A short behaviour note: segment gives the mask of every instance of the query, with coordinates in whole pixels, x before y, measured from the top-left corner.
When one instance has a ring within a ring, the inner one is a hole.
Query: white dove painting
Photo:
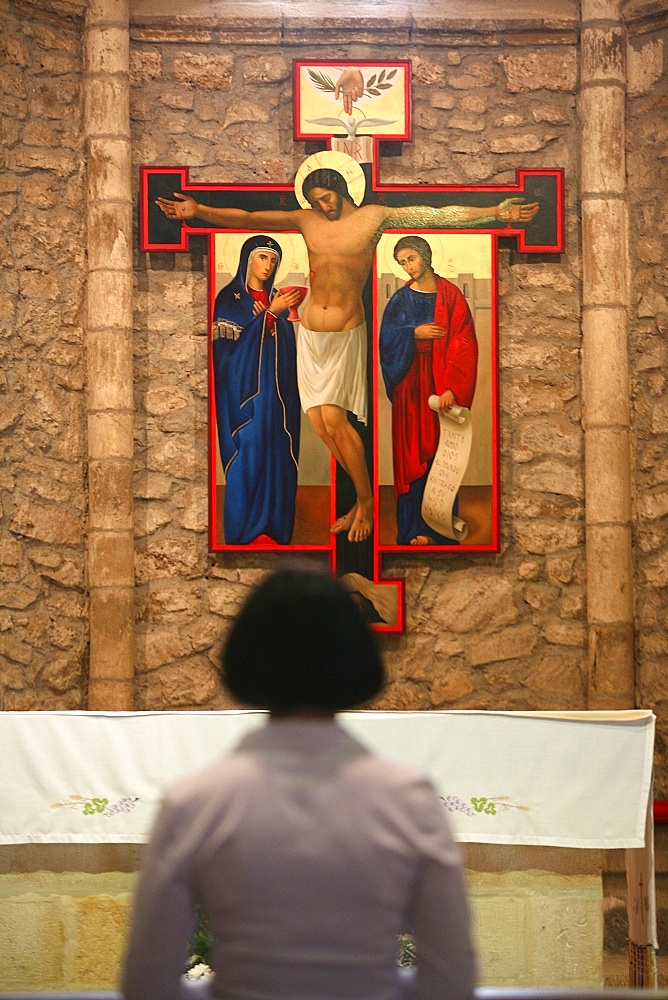
[[[381,64],[362,61],[356,62],[298,62],[295,67],[295,139],[342,137],[351,140],[370,135],[382,139],[408,141],[410,137],[410,62],[403,61]]]

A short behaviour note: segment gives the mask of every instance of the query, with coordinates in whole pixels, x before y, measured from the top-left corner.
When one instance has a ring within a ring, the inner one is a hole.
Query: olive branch
[[[381,96],[383,91],[390,89],[393,86],[392,81],[398,71],[396,67],[388,72],[384,69],[378,74],[374,73],[365,81],[362,96]],[[328,93],[334,93],[336,88],[332,79],[323,72],[319,72],[314,70],[308,70],[309,77],[318,90]]]

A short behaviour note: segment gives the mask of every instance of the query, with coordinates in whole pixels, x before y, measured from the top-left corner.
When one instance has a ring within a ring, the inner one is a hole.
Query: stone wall
[[[7,848],[0,848],[0,943],[8,959],[0,968],[0,989],[10,991],[116,989],[118,985],[138,860],[136,847],[115,845],[26,845],[12,850],[14,869],[5,875]],[[467,885],[471,903],[475,944],[480,966],[480,986],[560,986],[564,988],[597,988],[604,980],[602,948],[603,916],[600,872],[601,852],[501,846],[464,845]],[[48,863],[50,871],[35,871],[35,859]]]
[[[87,504],[83,404],[85,385],[82,320],[85,291],[85,165],[81,123],[82,46],[80,29],[73,20],[18,12],[13,4],[0,3],[0,108],[2,140],[0,158],[0,710],[71,709],[84,707],[88,633],[84,581],[84,535]]]
[[[567,253],[557,258],[524,257],[504,246],[499,261],[501,553],[386,557],[386,571],[407,579],[407,634],[381,637],[392,678],[381,708],[588,708],[583,446],[580,371],[581,277],[579,204],[579,40],[577,16],[561,16],[559,4],[551,21],[475,22],[465,32],[429,18],[388,17],[381,28],[370,17],[307,30],[296,18],[189,27],[133,20],[130,57],[135,198],[139,164],[189,165],[193,181],[288,182],[306,149],[292,140],[291,69],[292,58],[410,58],[414,76],[414,138],[398,155],[381,158],[382,181],[489,183],[513,181],[517,166],[565,168]],[[2,374],[0,388],[1,497],[0,706],[7,709],[85,706],[88,643],[84,578],[87,481],[85,460],[83,327],[85,210],[82,129],[82,21],[0,0],[6,24],[2,34],[3,170],[0,177]],[[215,674],[222,636],[250,587],[279,557],[211,556],[207,550],[207,261],[205,241],[194,240],[189,254],[135,254],[135,463],[137,708],[226,708]],[[631,353],[636,465],[635,587],[638,704],[658,710],[662,761],[666,729],[661,671],[665,661],[665,374],[665,143],[660,102],[665,96],[665,19],[647,17],[630,26],[628,117],[629,193],[633,260]],[[668,794],[661,762],[656,793]]]
[[[554,0],[552,21],[481,21],[465,32],[414,14],[385,18],[382,30],[369,18],[306,26],[296,18],[168,28],[134,20],[131,39],[132,127],[135,198],[139,164],[189,165],[193,181],[288,182],[306,150],[292,139],[291,58],[411,58],[414,72],[414,139],[398,155],[382,157],[383,182],[500,183],[513,180],[516,166],[565,168],[567,252],[560,258],[524,257],[503,246],[498,263],[502,538],[501,553],[386,558],[386,571],[407,580],[407,634],[381,637],[392,679],[380,708],[576,709],[589,707],[581,353],[579,34],[574,5]],[[83,1],[53,0],[54,16],[27,0],[0,0],[0,335],[0,710],[86,707],[89,635],[85,576],[87,499],[84,353],[86,210],[83,126]],[[185,254],[139,254],[135,233],[135,465],[137,709],[228,708],[215,676],[222,637],[249,588],[279,561],[277,556],[210,555],[207,550],[207,258],[203,240]],[[666,385],[666,22],[659,3],[645,3],[645,14],[630,26],[626,135],[632,269],[629,349],[633,428],[636,703],[658,713],[656,795],[668,797],[665,667],[668,391]],[[555,984],[555,969],[570,986],[597,984],[601,918],[599,860],[574,871],[573,852],[516,854],[473,847],[466,851],[486,982]],[[0,937],[24,956],[11,966],[19,978],[0,987],[114,984],[132,878],[136,860],[89,867],[71,858],[59,867],[41,847],[22,865],[22,848],[7,848],[0,859],[5,910]],[[41,950],[49,966],[37,983],[29,966],[42,921],[53,947]],[[609,908],[621,913],[622,881],[617,869],[607,888]],[[99,966],[99,940],[114,941],[106,968]],[[583,933],[569,939],[563,920]],[[536,869],[535,879],[518,874],[524,866]],[[562,940],[572,961],[563,963]]]
[[[516,167],[565,167],[569,205],[567,253],[562,258],[536,262],[506,250],[501,253],[499,292],[500,309],[502,552],[497,556],[438,556],[385,559],[388,572],[408,578],[407,635],[383,638],[393,680],[381,704],[387,708],[585,708],[584,552],[582,458],[578,371],[579,338],[576,91],[577,51],[575,35],[541,50],[541,38],[506,47],[438,37],[438,44],[358,45],[345,51],[346,58],[411,58],[414,76],[414,137],[398,157],[383,157],[380,167],[382,181],[488,183],[514,181]],[[138,588],[140,611],[138,662],[141,707],[221,706],[213,676],[218,637],[258,573],[275,562],[254,556],[252,561],[226,556],[215,560],[206,554],[206,248],[203,244],[187,255],[140,255],[137,266]],[[223,51],[181,39],[166,44],[146,29],[134,33],[132,56],[133,149],[137,163],[189,164],[194,182],[288,182],[305,149],[291,139],[291,59],[323,56],[322,49],[286,44],[277,49],[249,44]],[[326,48],[328,59],[344,53]]]
[[[627,130],[631,252],[633,264],[629,336],[632,373],[631,388],[634,418],[634,471],[636,483],[634,551],[635,555],[637,704],[654,709],[658,718],[655,776],[657,795],[668,797],[668,749],[667,700],[668,638],[665,625],[668,618],[668,412],[668,386],[666,375],[668,316],[668,132],[666,128],[666,104],[668,91],[666,33],[649,33],[635,40],[629,52],[629,98],[627,104]]]

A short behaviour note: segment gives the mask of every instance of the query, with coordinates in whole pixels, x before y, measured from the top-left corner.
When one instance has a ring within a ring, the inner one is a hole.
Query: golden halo
[[[352,117],[356,111],[361,117],[361,119],[365,119],[367,117],[362,109],[356,106],[353,106],[349,115],[343,108],[338,112],[337,118],[340,118],[345,115],[345,117]]]
[[[294,191],[301,208],[308,209],[312,208],[303,194],[303,184],[306,177],[317,169],[334,169],[342,175],[347,184],[350,195],[355,205],[359,207],[363,200],[366,187],[366,180],[361,167],[352,157],[342,151],[324,150],[311,155],[305,159],[299,168],[295,176]]]
[[[291,234],[281,233],[279,241],[274,234],[268,234],[261,230],[252,232],[216,234],[215,250],[217,263],[222,263],[222,268],[217,265],[217,272],[229,273],[233,279],[237,272],[242,248],[246,240],[253,236],[263,235],[275,242],[280,246],[282,253],[282,259],[272,279],[274,285],[278,284],[282,277],[289,273],[291,266],[291,259],[294,255],[293,243]]]
[[[442,261],[443,253],[438,234],[419,232],[388,236],[386,233],[383,243],[385,263],[387,270],[408,282],[408,275],[394,258],[394,249],[398,241],[404,237],[410,235],[419,236],[427,241],[432,251],[432,267],[438,274]]]

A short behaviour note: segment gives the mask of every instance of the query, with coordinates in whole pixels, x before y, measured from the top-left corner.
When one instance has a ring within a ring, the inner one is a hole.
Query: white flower
[[[186,978],[195,979],[205,978],[214,974],[208,965],[203,963],[199,963],[188,970],[185,974]]]

